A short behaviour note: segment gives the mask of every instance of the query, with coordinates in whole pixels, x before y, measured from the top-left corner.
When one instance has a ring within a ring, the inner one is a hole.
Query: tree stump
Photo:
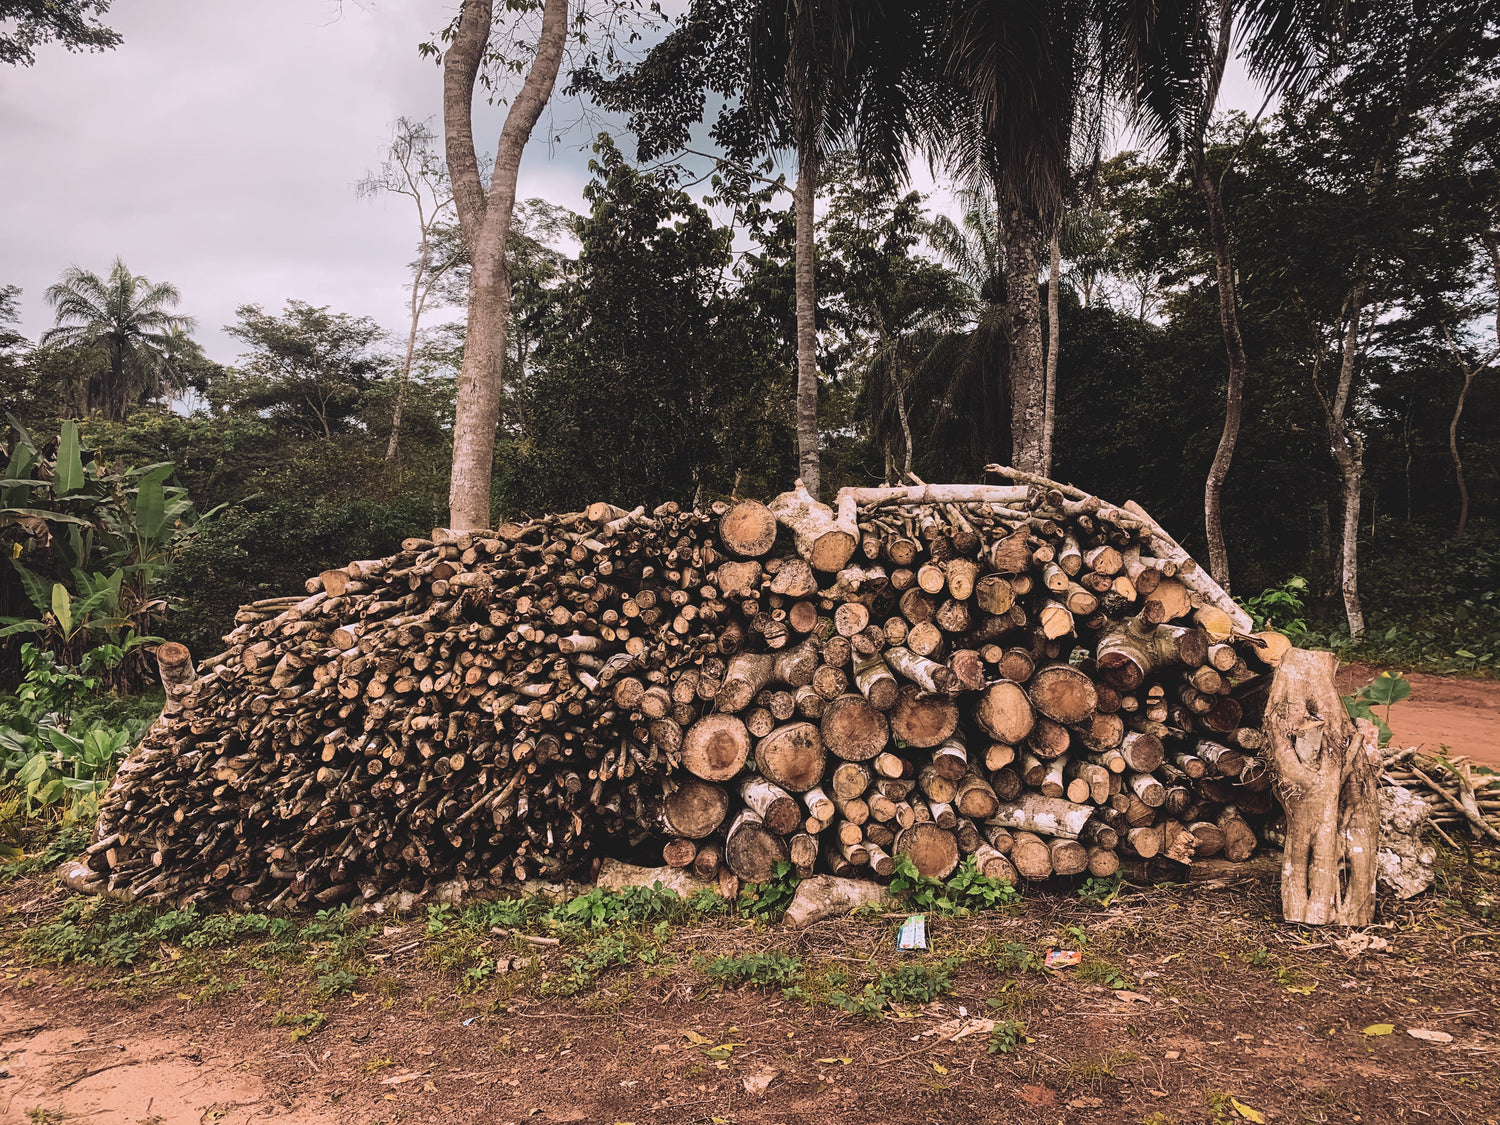
[[[1280,886],[1285,920],[1310,924],[1369,925],[1374,915],[1379,816],[1376,787],[1378,773],[1377,732],[1372,724],[1350,720],[1335,685],[1337,660],[1334,654],[1295,649],[1286,652],[1275,672],[1267,702],[1265,728],[1270,741],[1269,756],[1278,793],[1286,813],[1287,827]]]

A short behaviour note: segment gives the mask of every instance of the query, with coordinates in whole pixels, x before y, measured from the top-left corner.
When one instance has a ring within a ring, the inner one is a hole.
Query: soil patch
[[[1405,674],[1413,687],[1412,697],[1391,707],[1389,723],[1393,732],[1393,745],[1418,746],[1432,753],[1445,746],[1455,755],[1463,755],[1481,764],[1500,768],[1500,681],[1467,679],[1414,672]],[[1347,694],[1366,684],[1383,670],[1380,666],[1353,664],[1339,669],[1338,688]]]
[[[1387,1122],[1428,1119],[1500,1124],[1500,1094],[1493,1081],[1500,1044],[1500,928],[1459,908],[1465,885],[1450,872],[1440,891],[1408,904],[1388,902],[1370,935],[1387,943],[1362,953],[1342,932],[1281,925],[1274,889],[1261,883],[1138,890],[1102,906],[1069,894],[1030,893],[1020,906],[965,919],[928,918],[933,950],[903,955],[894,948],[895,917],[836,919],[795,933],[736,918],[633,932],[641,942],[570,997],[547,994],[585,945],[538,946],[497,934],[461,951],[421,920],[392,921],[362,950],[353,992],[319,999],[313,984],[327,965],[267,961],[264,947],[164,953],[132,971],[37,967],[15,943],[20,930],[56,914],[64,897],[37,889],[0,891],[15,906],[0,923],[1,1121],[130,1122],[631,1122],[637,1125],[861,1125],[896,1121],[996,1125],[1242,1122]],[[827,1003],[916,967],[949,985],[929,999],[901,1000],[865,1018]],[[719,956],[775,953],[798,960],[797,992],[715,981],[711,969]],[[1054,947],[1080,950],[1082,965],[1049,974],[1038,958]],[[290,1025],[284,1016],[315,1008],[327,1023]],[[979,1020],[998,1020],[1009,1033],[996,1040]],[[497,967],[475,979],[476,962]]]

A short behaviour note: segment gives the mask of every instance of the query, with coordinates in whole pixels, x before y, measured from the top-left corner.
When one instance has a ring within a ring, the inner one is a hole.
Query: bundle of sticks
[[[903,853],[925,874],[944,878],[969,854],[983,873],[1006,880],[1064,874],[1177,874],[1197,857],[1246,858],[1273,803],[1259,725],[1267,675],[1288,644],[1276,634],[1252,634],[1250,619],[1144,511],[997,466],[1009,484],[847,489],[828,507],[798,488],[775,499],[625,512],[606,504],[475,532],[436,531],[388,558],[356,562],[308,580],[306,595],[244,606],[224,652],[173,673],[167,710],[117,774],[84,861],[107,892],[156,901],[321,904],[575,871],[602,852],[659,847],[665,862],[726,885],[770,880],[779,866],[888,876]]]
[[[1500,842],[1500,774],[1486,771],[1476,775],[1468,758],[1429,754],[1412,747],[1388,749],[1383,755],[1382,784],[1405,788],[1422,798],[1429,808],[1432,826],[1451,846],[1458,846],[1452,835],[1465,830],[1474,839]]]

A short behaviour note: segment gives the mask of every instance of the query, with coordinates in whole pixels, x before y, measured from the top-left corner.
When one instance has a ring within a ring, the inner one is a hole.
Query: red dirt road
[[[1410,698],[1391,707],[1389,720],[1394,736],[1391,744],[1404,746],[1417,745],[1434,752],[1446,745],[1452,755],[1463,755],[1480,764],[1500,768],[1500,681],[1466,679],[1413,672],[1406,675],[1414,690]],[[1340,669],[1338,680],[1340,690],[1349,693],[1372,680],[1382,669],[1377,666],[1353,664]]]

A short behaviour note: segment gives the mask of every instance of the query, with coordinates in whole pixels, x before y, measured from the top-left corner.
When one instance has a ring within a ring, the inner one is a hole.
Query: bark
[[[1230,233],[1219,185],[1205,166],[1200,162],[1195,175],[1206,207],[1215,259],[1221,330],[1228,364],[1228,376],[1223,429],[1205,483],[1205,528],[1208,542],[1210,571],[1216,581],[1228,591],[1230,585],[1228,560],[1223,531],[1222,493],[1238,439],[1242,413],[1243,391],[1248,365],[1238,318]]]
[[[1042,334],[1041,307],[1037,278],[1039,265],[1037,252],[1038,226],[1034,217],[1014,206],[1002,230],[1005,242],[1007,302],[1009,314],[1009,377],[1011,405],[1012,466],[1029,472],[1046,473],[1045,449],[1046,379]]]
[[[799,475],[814,497],[819,493],[820,479],[817,358],[816,351],[815,221],[814,208],[819,166],[818,154],[812,145],[804,143],[799,147],[798,180],[794,194],[795,230],[795,300],[797,355],[797,428]]]
[[[1358,592],[1358,526],[1361,503],[1363,468],[1363,442],[1361,436],[1349,426],[1348,417],[1359,350],[1359,326],[1367,284],[1362,280],[1357,282],[1349,297],[1346,310],[1347,320],[1341,350],[1339,379],[1332,403],[1318,388],[1332,454],[1340,469],[1342,503],[1340,562],[1340,587],[1351,637],[1356,640],[1364,631],[1364,620]],[[1318,377],[1315,364],[1314,381]]]
[[[408,338],[398,379],[398,388],[385,457],[386,462],[394,460],[398,451],[400,431],[408,392],[409,382],[422,313],[425,303],[423,284],[427,271],[429,256],[427,233],[424,220],[423,240],[415,273],[413,277]]]
[[[1049,268],[1047,292],[1048,322],[1048,344],[1046,360],[1042,463],[1041,473],[1050,476],[1053,460],[1053,441],[1055,426],[1056,385],[1060,340],[1059,299],[1060,246],[1059,241],[1060,220],[1053,230],[1049,245]]]
[[[1453,538],[1460,539],[1465,534],[1470,504],[1470,498],[1458,443],[1458,429],[1469,391],[1476,376],[1481,369],[1477,367],[1465,371],[1464,380],[1448,428],[1450,457],[1460,498],[1460,510]]]
[[[1337,661],[1333,654],[1293,649],[1276,670],[1267,706],[1266,727],[1271,743],[1269,755],[1287,819],[1281,895],[1285,920],[1310,924],[1369,925],[1374,917],[1379,809],[1375,786],[1378,756],[1373,725],[1348,719],[1334,683]]]
[[[490,493],[511,299],[511,281],[505,250],[511,224],[522,152],[554,87],[566,41],[569,0],[546,0],[535,57],[522,86],[512,102],[503,125],[488,194],[480,178],[472,128],[472,100],[493,20],[493,0],[465,0],[454,39],[444,58],[444,121],[445,145],[461,230],[472,259],[465,352],[458,383],[450,504],[450,527],[462,530],[490,525]]]

